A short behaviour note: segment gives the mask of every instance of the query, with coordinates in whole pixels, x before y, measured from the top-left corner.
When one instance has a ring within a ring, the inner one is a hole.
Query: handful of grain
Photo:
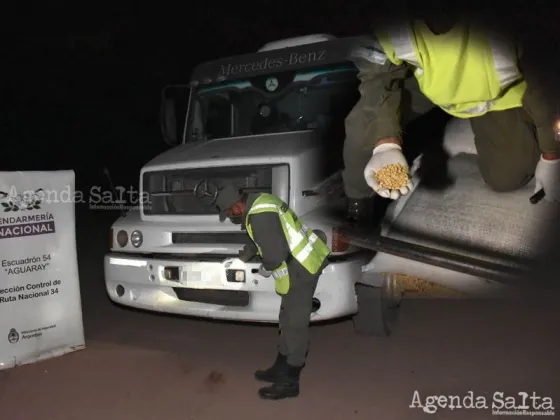
[[[374,176],[377,182],[381,188],[392,190],[397,190],[404,187],[408,184],[409,180],[409,176],[408,169],[401,164],[390,164],[380,169],[376,172],[374,172]]]

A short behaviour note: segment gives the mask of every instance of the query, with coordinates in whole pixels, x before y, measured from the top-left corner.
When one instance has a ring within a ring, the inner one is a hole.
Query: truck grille
[[[272,178],[273,166],[245,166],[187,169],[164,171],[145,172],[143,176],[143,213],[150,215],[212,215],[218,213],[211,196],[202,194],[195,194],[195,189],[199,186],[197,191],[211,190],[216,187],[220,189],[227,184],[234,184],[243,192],[261,192],[272,193]],[[206,182],[207,188],[201,188],[201,182]]]

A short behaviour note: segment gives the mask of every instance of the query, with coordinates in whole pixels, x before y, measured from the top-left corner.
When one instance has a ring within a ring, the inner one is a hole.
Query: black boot
[[[275,383],[281,377],[281,373],[285,371],[288,366],[287,363],[287,357],[278,352],[275,362],[269,369],[263,370],[257,370],[254,376],[258,381]]]
[[[299,395],[299,380],[302,367],[297,367],[288,365],[286,370],[281,375],[278,381],[267,387],[264,387],[259,390],[259,395],[262,399],[277,400],[296,397]]]

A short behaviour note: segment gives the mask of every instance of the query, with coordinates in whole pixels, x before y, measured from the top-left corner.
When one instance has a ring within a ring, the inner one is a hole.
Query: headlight
[[[132,245],[137,248],[140,247],[143,241],[143,237],[141,232],[137,230],[136,230],[132,232],[130,239]]]
[[[556,141],[560,142],[560,119],[556,119],[553,125],[553,131],[555,138]]]
[[[124,247],[127,245],[128,241],[128,235],[126,231],[122,230],[120,230],[117,234],[117,235],[116,239],[118,244],[120,247]]]

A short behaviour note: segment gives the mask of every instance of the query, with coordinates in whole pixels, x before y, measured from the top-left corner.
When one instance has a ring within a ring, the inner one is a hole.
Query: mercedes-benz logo
[[[216,201],[218,194],[218,188],[216,184],[210,181],[206,180],[202,180],[195,185],[194,191],[194,195],[196,199],[200,200],[203,204],[207,205],[211,205]]]

